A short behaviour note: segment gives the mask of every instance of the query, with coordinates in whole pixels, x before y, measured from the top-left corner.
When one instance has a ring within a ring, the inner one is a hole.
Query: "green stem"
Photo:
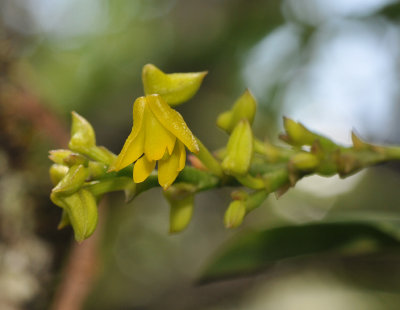
[[[261,190],[257,191],[248,196],[245,203],[246,207],[246,213],[247,213],[259,207],[265,200],[268,197],[269,193],[267,190]]]
[[[208,168],[212,173],[221,178],[225,175],[224,174],[219,162],[216,159],[211,153],[197,137],[196,139],[197,141],[199,146],[199,150],[198,154],[194,154],[204,165],[204,166]]]

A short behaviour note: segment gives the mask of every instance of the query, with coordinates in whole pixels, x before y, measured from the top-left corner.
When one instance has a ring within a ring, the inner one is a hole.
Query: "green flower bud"
[[[58,197],[58,201],[61,203],[62,207],[66,212],[69,220],[74,230],[75,238],[77,242],[81,242],[87,238],[92,235],[97,225],[98,219],[98,212],[97,207],[96,200],[92,193],[85,189],[81,189],[71,195]],[[60,222],[62,228],[66,223],[66,218]]]
[[[248,89],[243,94],[234,104],[231,110],[225,112],[219,115],[217,122],[217,126],[229,133],[233,132],[232,131],[241,119],[247,119],[250,124],[253,122],[256,110],[256,100]]]
[[[194,193],[195,189],[192,185],[186,184],[180,183],[182,184],[177,184],[164,191],[164,195],[169,203],[170,205],[170,233],[175,233],[179,232],[183,230],[187,227],[191,220],[193,214],[194,204]]]
[[[52,150],[48,153],[50,153],[49,158],[54,162],[58,164],[70,166],[82,164],[86,166],[88,162],[88,159],[81,155],[82,154],[75,153],[69,150],[61,149],[57,150]]]
[[[315,133],[307,129],[305,126],[298,122],[296,122],[291,119],[284,117],[284,127],[286,132],[286,136],[285,134],[280,135],[280,139],[291,145],[299,147],[304,145],[308,146],[312,146],[316,141],[318,141],[322,149],[331,151],[337,149],[337,145],[329,139],[321,135]]]
[[[49,151],[49,159],[53,161],[54,163],[62,165],[65,165],[64,159],[71,155],[71,154],[75,154],[71,151],[66,149],[56,149],[58,150],[53,150]]]
[[[90,161],[88,164],[89,174],[91,179],[95,179],[100,177],[104,175],[105,174],[107,170],[107,166],[104,164],[100,162],[94,161]]]
[[[50,178],[53,184],[53,185],[57,185],[65,176],[68,172],[69,168],[67,166],[58,164],[53,164],[50,168],[49,174],[50,172]]]
[[[246,206],[244,202],[240,200],[235,200],[230,203],[230,204],[224,215],[224,224],[226,228],[236,228],[236,227],[240,226],[243,221],[246,214]]]
[[[281,138],[287,142],[292,145],[298,146],[309,145],[311,146],[313,143],[318,137],[304,126],[300,123],[296,122],[293,120],[286,117],[283,118],[284,124],[284,126],[287,136],[281,136]]]
[[[193,97],[198,90],[207,72],[187,73],[178,73],[166,74],[152,64],[148,64],[143,67],[142,76],[145,95],[159,94],[169,105],[174,106],[182,103]]]
[[[72,117],[71,138],[69,144],[69,148],[73,151],[84,154],[88,153],[90,149],[96,145],[95,133],[90,123],[84,118],[77,113],[72,111]]]
[[[169,228],[170,233],[175,233],[179,232],[183,230],[187,227],[191,220],[193,214],[194,204],[194,194],[180,200],[176,200],[172,202],[170,200],[170,230]]]
[[[242,175],[246,174],[250,166],[250,164],[253,154],[253,134],[249,123],[247,119],[240,121],[236,126],[233,131],[229,139],[227,147],[227,154],[222,163],[222,167],[224,171],[228,174],[235,175],[233,174]]]
[[[297,169],[297,170],[308,171],[315,169],[319,164],[319,162],[318,158],[314,155],[310,153],[305,152],[301,152],[291,157],[290,161],[290,165],[291,165]]]
[[[82,185],[88,176],[88,169],[81,165],[75,165],[70,168],[67,173],[61,181],[53,188],[52,193],[59,195],[69,195],[77,191]]]

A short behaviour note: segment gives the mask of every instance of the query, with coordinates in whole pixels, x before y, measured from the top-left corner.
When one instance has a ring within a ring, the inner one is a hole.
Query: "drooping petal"
[[[179,163],[178,170],[180,171],[185,167],[186,161],[186,151],[184,146],[182,142],[178,141],[177,145],[179,157]]]
[[[146,97],[148,101],[148,105],[153,113],[161,124],[167,129],[183,143],[191,152],[196,153],[200,150],[196,140],[194,136],[188,127],[183,118],[178,112],[173,109],[163,100],[161,96],[157,95],[151,95]]]
[[[146,134],[144,148],[144,153],[148,160],[160,160],[164,155],[167,148],[170,155],[173,151],[176,139],[176,137],[163,127],[163,126],[157,119],[149,108],[145,108],[145,124],[144,126]]]
[[[109,171],[114,171],[112,170],[118,171],[122,169],[135,161],[143,154],[144,150],[144,142],[145,134],[143,130],[139,131],[135,138],[132,138],[134,135],[133,129],[131,133],[128,137],[125,143],[121,152],[118,156],[115,163],[110,167]]]
[[[134,182],[137,183],[143,182],[150,174],[154,169],[156,164],[156,161],[150,161],[144,156],[137,160],[137,161],[134,166],[133,175]]]
[[[133,125],[132,130],[130,134],[126,140],[124,145],[121,151],[116,160],[110,168],[109,170],[111,171],[115,170],[116,171],[120,170],[137,160],[143,153],[144,147],[144,138],[145,138],[143,128],[144,111],[147,103],[145,97],[140,97],[134,102],[133,109]]]
[[[159,183],[164,189],[164,190],[168,188],[174,181],[178,175],[180,170],[179,171],[180,166],[179,149],[178,145],[179,143],[178,142],[171,156],[166,156],[166,158],[158,161],[158,179]]]

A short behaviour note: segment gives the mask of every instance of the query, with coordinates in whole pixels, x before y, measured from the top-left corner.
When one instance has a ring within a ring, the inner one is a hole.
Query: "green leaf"
[[[198,90],[207,72],[185,73],[178,73],[166,74],[152,64],[148,64],[143,67],[142,76],[144,90],[146,95],[159,94],[169,105],[174,106],[182,103],[193,97]]]
[[[261,231],[243,233],[238,235],[225,245],[222,251],[208,265],[202,275],[200,281],[204,282],[229,277],[237,276],[255,272],[283,259],[293,258],[301,256],[333,252],[337,254],[361,254],[374,252],[383,247],[399,247],[400,241],[396,237],[371,225],[363,223],[326,223],[322,224],[310,224],[299,226],[292,226],[282,227]]]

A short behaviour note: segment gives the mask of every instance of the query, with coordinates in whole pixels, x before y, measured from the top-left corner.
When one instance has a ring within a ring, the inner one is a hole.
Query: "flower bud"
[[[224,215],[224,224],[226,228],[235,228],[241,225],[246,214],[246,206],[244,202],[240,200],[235,200],[230,203],[230,204]]]
[[[193,97],[198,90],[207,72],[187,73],[178,73],[166,74],[152,64],[148,64],[143,67],[142,76],[145,94],[147,95],[158,94],[162,96],[163,98],[169,105],[174,106],[182,103]]]
[[[224,171],[228,174],[235,174],[242,175],[246,174],[249,168],[250,164],[253,154],[253,134],[248,120],[241,120],[236,126],[233,131],[229,139],[227,147],[227,154],[222,163],[222,167]]]
[[[194,190],[193,186],[185,184],[177,184],[165,191],[164,190],[164,195],[167,199],[170,205],[170,233],[175,233],[179,232],[183,230],[187,227],[191,220],[193,214],[194,204]]]
[[[232,131],[241,119],[247,119],[250,124],[253,122],[256,110],[256,100],[248,89],[243,94],[234,104],[231,110],[225,112],[219,115],[217,122],[217,126],[229,133],[233,132]]]
[[[300,123],[296,122],[289,118],[285,117],[283,118],[284,124],[284,126],[287,136],[282,136],[281,138],[290,144],[295,146],[312,145],[314,141],[318,138],[315,134],[310,131]]]
[[[53,164],[50,168],[49,174],[50,172],[50,178],[53,184],[53,185],[57,185],[65,176],[68,172],[69,168],[67,166],[58,164]]]
[[[92,193],[85,189],[80,189],[80,190],[70,195],[66,196],[58,197],[60,203],[62,208],[66,211],[68,218],[73,228],[75,236],[76,241],[81,242],[86,239],[91,235],[92,235],[97,225],[98,219],[98,212],[97,207],[96,200]],[[63,227],[66,223],[66,219],[62,220],[59,226]]]
[[[64,159],[71,155],[71,154],[75,154],[71,151],[66,149],[56,149],[58,150],[53,150],[49,151],[49,159],[53,161],[54,163],[62,165],[65,165]]]
[[[95,133],[90,123],[84,118],[77,113],[72,111],[72,117],[71,138],[69,144],[69,148],[73,151],[84,154],[88,153],[90,149],[96,145]]]
[[[307,171],[309,171],[314,169],[319,165],[319,161],[317,157],[313,154],[304,152],[301,152],[296,154],[290,158],[290,164],[298,170]]]
[[[77,191],[82,185],[88,176],[88,169],[81,165],[77,165],[71,167],[63,179],[53,188],[52,193],[59,195],[69,195]]]

